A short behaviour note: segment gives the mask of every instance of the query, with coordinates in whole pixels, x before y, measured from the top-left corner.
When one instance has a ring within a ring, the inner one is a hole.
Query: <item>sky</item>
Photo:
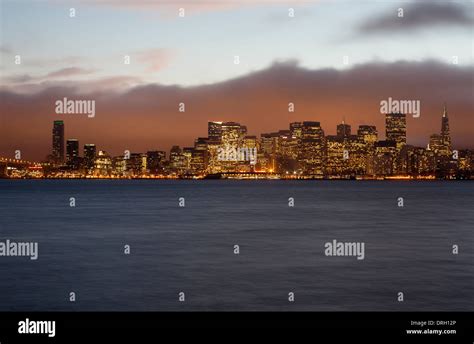
[[[57,1],[0,0],[1,19],[0,44],[0,156],[10,156],[18,148],[30,159],[42,159],[51,151],[51,127],[54,119],[64,119],[67,138],[79,138],[81,144],[92,143],[114,154],[120,154],[126,149],[140,151],[155,149],[169,150],[171,145],[192,146],[194,138],[206,136],[207,120],[233,120],[247,125],[250,135],[285,129],[290,121],[319,120],[327,134],[334,134],[336,125],[344,118],[355,129],[360,124],[375,124],[383,139],[384,122],[379,110],[381,101],[388,98],[421,100],[421,118],[408,120],[408,143],[425,146],[430,134],[439,132],[443,103],[447,102],[450,115],[453,143],[461,148],[474,148],[474,102],[474,48],[473,44],[474,6],[470,1],[238,1],[130,1]],[[54,114],[54,102],[67,96],[71,99],[90,99],[96,101],[96,117]],[[295,113],[287,113],[287,103],[295,102]],[[186,113],[177,112],[179,102],[186,103]],[[21,55],[21,64],[15,64],[16,55]],[[70,17],[70,8],[75,8],[75,17]],[[130,64],[124,64],[125,55],[130,57]],[[184,17],[179,16],[180,7],[184,9]],[[235,64],[235,56],[239,57],[240,64]],[[288,15],[294,8],[294,18]],[[404,17],[398,16],[401,7]]]

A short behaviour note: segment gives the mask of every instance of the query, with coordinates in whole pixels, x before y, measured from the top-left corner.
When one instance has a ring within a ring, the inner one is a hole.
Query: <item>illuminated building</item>
[[[397,150],[400,151],[402,147],[406,144],[406,115],[401,113],[388,113],[385,118],[386,130],[386,141],[395,141]]]
[[[293,122],[291,123],[290,124],[290,134],[292,137],[296,137],[297,139],[301,139],[302,135],[303,122]]]
[[[64,122],[61,120],[57,120],[53,122],[52,137],[52,155],[54,163],[60,163],[64,162]]]
[[[68,139],[66,143],[66,162],[69,168],[76,169],[80,168],[79,167],[79,141],[76,139]]]
[[[221,141],[222,137],[222,122],[221,122],[212,121],[208,122],[208,136],[209,140],[214,141]]]
[[[127,175],[131,177],[136,176],[134,177],[139,176],[143,174],[144,170],[146,170],[146,156],[141,153],[131,153],[128,159],[126,159],[126,169]]]
[[[86,170],[90,170],[94,168],[94,164],[96,156],[96,148],[95,144],[85,144],[84,147],[84,166]]]
[[[469,179],[474,173],[474,152],[471,150],[463,149],[465,150],[459,150],[458,155],[458,167],[457,165],[458,172],[458,176],[462,178],[463,179]]]
[[[446,104],[444,107],[442,118],[441,129],[441,143],[443,148],[442,151],[443,155],[451,155],[452,150],[451,147],[451,141],[449,123],[449,121]]]
[[[299,152],[301,162],[303,163],[303,168],[305,173],[312,176],[322,177],[325,172],[326,150],[326,145],[324,132],[320,125],[320,122],[304,121],[302,129],[302,135]]]
[[[346,138],[350,136],[351,136],[351,126],[347,124],[346,125],[344,121],[341,124],[337,125],[337,136],[341,138]]]
[[[193,148],[187,148],[184,153],[179,146],[173,146],[170,151],[170,166],[171,172],[179,174],[184,174],[190,167],[190,162],[192,155]]]
[[[363,146],[365,165],[365,175],[375,175],[375,169],[374,171],[375,165],[374,161],[375,149],[375,144],[378,139],[378,134],[377,130],[375,126],[367,125],[359,125],[357,134],[359,142],[363,142]]]
[[[183,147],[182,154],[182,169],[183,169],[182,173],[193,173],[192,168],[191,170],[192,157],[194,153],[194,147]]]
[[[147,161],[146,165],[149,172],[149,173],[154,175],[163,173],[164,169],[164,162],[166,158],[166,152],[162,151],[148,151],[146,154]]]
[[[298,149],[299,141],[297,138],[290,135],[287,136],[281,135],[278,138],[277,154],[280,157],[291,159],[295,159],[295,161],[298,157]]]
[[[222,125],[222,132],[221,136],[223,145],[232,146],[240,146],[243,140],[243,139],[247,132],[247,128],[245,126],[241,126],[239,123],[233,122],[223,122]]]
[[[344,138],[337,135],[328,135],[326,138],[327,152],[327,156],[326,173],[330,176],[339,176],[345,173],[346,166],[346,162],[344,159],[344,155],[345,145]]]
[[[277,133],[264,133],[260,135],[260,146],[258,159],[260,163],[258,166],[261,169],[268,171],[276,171],[276,158],[278,142],[279,134]]]
[[[397,147],[395,141],[390,141],[386,140],[384,141],[379,141],[375,143],[374,166],[374,171],[376,175],[383,176],[392,175],[394,172],[394,167],[396,159],[397,153]]]
[[[378,139],[378,134],[375,126],[365,125],[360,125],[357,133],[359,140],[367,144],[371,144],[373,145]]]
[[[443,151],[443,146],[442,139],[441,135],[437,134],[432,134],[430,137],[428,149],[432,150],[435,154],[438,154]]]
[[[436,167],[436,160],[434,152],[430,150],[424,148],[407,145],[402,150],[400,156],[400,169],[399,174],[403,174],[415,176],[420,176],[433,175],[435,171]]]
[[[207,146],[208,138],[197,138],[195,141],[194,148],[192,152],[191,159],[191,168],[192,172],[200,174],[204,172],[207,168],[208,158],[207,150]]]
[[[102,176],[110,176],[112,171],[112,160],[110,156],[104,151],[100,150],[97,155],[95,161],[95,169],[94,173],[97,175]]]
[[[117,156],[112,158],[112,171],[114,175],[121,176],[125,175],[127,170],[127,160],[123,157],[125,156]]]

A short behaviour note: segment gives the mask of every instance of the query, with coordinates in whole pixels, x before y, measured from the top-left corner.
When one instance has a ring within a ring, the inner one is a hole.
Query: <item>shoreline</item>
[[[354,181],[358,182],[371,181],[389,182],[398,181],[416,182],[429,181],[474,181],[474,177],[468,178],[389,178],[391,177],[385,178],[313,178],[309,177],[305,178],[268,178],[264,177],[248,178],[207,178],[203,177],[193,178],[170,178],[138,177],[102,177],[98,178],[82,177],[57,177],[35,178],[10,178],[0,177],[0,180],[118,180],[163,180],[186,181],[192,180],[193,181],[208,181],[212,180],[231,181],[237,180],[240,181],[328,181],[335,182]]]

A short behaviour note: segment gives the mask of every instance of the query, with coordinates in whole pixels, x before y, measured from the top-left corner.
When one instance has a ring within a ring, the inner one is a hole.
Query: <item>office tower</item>
[[[146,153],[147,159],[147,168],[150,173],[153,174],[163,173],[163,164],[165,160],[167,154],[163,151],[149,151]]]
[[[443,151],[443,140],[441,135],[437,134],[432,134],[430,137],[428,148],[428,149],[432,151],[436,154],[438,154]]]
[[[406,115],[401,113],[387,113],[386,116],[386,141],[393,141],[396,143],[396,147],[398,151],[406,144]]]
[[[117,156],[112,158],[112,168],[113,174],[120,176],[122,176],[126,174],[127,168],[127,158],[126,160],[124,156]]]
[[[208,123],[208,138],[213,141],[221,141],[222,137],[222,122],[210,121]]]
[[[107,154],[107,152],[100,150],[96,156],[94,170],[95,168],[95,174],[102,176],[110,176],[112,171],[112,161],[111,157]]]
[[[357,133],[359,140],[365,143],[372,144],[376,142],[378,138],[378,134],[375,126],[365,125],[360,125]]]
[[[442,118],[441,127],[441,139],[442,151],[443,155],[451,155],[451,141],[449,125],[449,121],[446,104],[444,107]]]
[[[131,153],[129,157],[126,162],[126,167],[127,173],[131,176],[141,176],[145,171],[146,173],[147,163],[147,156],[146,154],[138,153]]]
[[[221,136],[222,140],[222,144],[228,146],[240,146],[245,135],[247,130],[245,126],[241,126],[239,123],[233,122],[223,122],[222,125],[222,131]]]
[[[463,149],[465,150],[459,150],[458,164],[458,168],[459,174],[464,179],[469,179],[471,175],[471,171],[474,172],[474,152],[471,150]]]
[[[293,122],[291,123],[290,124],[290,134],[292,137],[296,137],[297,139],[301,139],[302,133],[303,122]]]
[[[341,124],[337,125],[337,136],[339,137],[346,138],[350,136],[351,134],[351,127],[349,124],[345,124],[344,120]]]
[[[79,148],[79,141],[76,139],[68,139],[66,143],[66,162],[68,166],[74,169],[78,169]]]
[[[298,157],[298,146],[299,140],[295,137],[290,134],[288,135],[282,135],[282,131],[280,131],[280,134],[278,138],[277,150],[277,154],[279,158],[295,159],[295,161]]]
[[[64,122],[61,120],[57,120],[53,122],[52,137],[52,156],[55,163],[60,163],[64,162]]]
[[[90,170],[94,168],[94,164],[96,156],[96,148],[95,144],[85,144],[84,147],[84,165],[86,169]]]
[[[347,164],[344,158],[344,152],[346,148],[344,142],[344,138],[338,135],[329,135],[326,137],[327,155],[326,172],[328,176],[340,176],[344,173]]]
[[[306,173],[313,176],[321,177],[325,174],[326,145],[324,132],[320,125],[320,122],[304,121],[302,129],[302,137],[299,150],[300,158],[304,165],[305,174]]]
[[[260,139],[260,149],[262,153],[269,156],[274,157],[276,154],[278,142],[278,137],[279,137],[278,133],[262,133]]]
[[[173,146],[170,151],[170,162],[172,163],[177,160],[176,159],[182,152],[181,148],[178,146]]]
[[[192,173],[192,170],[191,165],[194,152],[194,147],[183,147],[182,152],[180,157],[182,166],[182,173]]]
[[[405,169],[404,173],[414,176],[419,176],[432,175],[435,171],[436,165],[436,161],[435,156],[433,151],[420,147],[406,146],[406,154],[404,154],[403,158],[406,159],[406,164],[404,164]]]
[[[378,139],[378,135],[377,130],[375,126],[367,125],[360,125],[357,132],[358,141],[362,144],[363,155],[365,174],[369,175],[373,175],[376,171],[374,169],[375,165],[374,157],[375,159],[375,144]]]
[[[384,141],[379,141],[375,143],[374,169],[376,175],[383,176],[392,175],[394,172],[394,167],[397,154],[397,149],[396,142],[392,140],[386,140]]]
[[[147,171],[148,166],[147,163],[147,154],[145,153],[140,153],[141,169],[141,174],[145,174]]]
[[[189,170],[192,154],[193,148],[185,148],[185,152],[178,146],[173,146],[170,151],[170,168],[172,172],[179,174],[184,174],[188,168]]]
[[[208,161],[207,172],[212,174],[222,172],[219,153],[221,148],[222,150],[223,148],[219,141],[211,140],[209,140],[207,144],[207,149]]]
[[[278,144],[279,134],[276,132],[272,133],[262,133],[260,136],[259,151],[258,153],[259,167],[264,170],[272,172],[276,171],[276,163]]]
[[[191,157],[191,170],[195,173],[203,173],[207,168],[208,160],[208,156],[207,152],[208,148],[207,144],[208,142],[208,138],[197,138],[195,141],[194,148]]]
[[[245,136],[243,142],[243,147],[248,149],[252,149],[257,148],[257,140],[256,136]]]
[[[441,134],[432,134],[429,141],[428,150],[432,151],[436,158],[436,175],[439,177],[445,177],[453,173],[454,168],[453,167],[456,163],[455,161],[451,161],[452,159],[451,155],[452,153],[451,141],[449,125],[449,121],[446,104],[443,110],[443,114],[441,120]]]

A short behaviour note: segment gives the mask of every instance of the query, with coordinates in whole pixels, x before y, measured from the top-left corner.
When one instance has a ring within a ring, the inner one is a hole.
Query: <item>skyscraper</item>
[[[299,139],[301,138],[302,134],[302,129],[303,125],[302,122],[293,122],[291,123],[290,124],[290,132],[291,136],[296,138]]]
[[[66,145],[66,159],[67,165],[73,168],[78,168],[79,147],[79,141],[76,139],[68,139]]]
[[[397,150],[400,151],[403,146],[406,145],[406,115],[401,113],[387,113],[386,116],[386,141],[395,141]]]
[[[326,142],[324,132],[320,125],[320,122],[304,121],[302,129],[302,137],[300,145],[299,152],[306,173],[312,175],[321,176],[325,173],[326,153]]]
[[[447,154],[445,155],[450,155],[451,153],[451,141],[449,125],[449,121],[446,104],[445,104],[442,117],[441,128],[441,143],[443,147],[443,152]]]
[[[378,139],[376,127],[375,126],[367,125],[359,125],[359,128],[357,133],[359,140],[365,143],[370,144],[374,144],[377,140]]]
[[[236,146],[240,146],[247,131],[245,126],[241,126],[239,123],[233,122],[226,122],[222,124],[222,142],[224,145],[238,147]]]
[[[95,144],[85,144],[84,147],[84,162],[85,168],[89,170],[94,168],[94,166],[96,155],[96,148]]]
[[[222,135],[222,122],[210,121],[208,123],[208,138],[212,141],[221,141]]]
[[[194,172],[201,173],[207,168],[208,160],[208,152],[207,148],[208,138],[201,138],[196,138],[195,142],[194,147],[191,158],[191,167]]]
[[[344,120],[341,124],[337,125],[337,137],[344,138],[348,138],[351,134],[351,127],[349,124],[345,124]]]
[[[60,163],[64,162],[64,122],[61,120],[57,120],[53,122],[52,137],[52,156],[55,163]]]
[[[156,174],[164,172],[163,171],[163,164],[165,160],[166,156],[166,152],[162,151],[149,151],[145,154],[147,154],[147,167],[148,171],[152,174]]]

